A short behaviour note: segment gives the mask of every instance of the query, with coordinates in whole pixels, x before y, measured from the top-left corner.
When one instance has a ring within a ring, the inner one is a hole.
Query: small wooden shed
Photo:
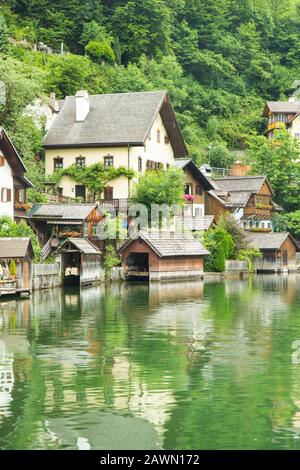
[[[176,233],[161,231],[140,231],[135,237],[127,240],[123,246],[119,249],[119,253],[122,254],[122,268],[127,279],[147,279],[154,281],[173,279],[200,278],[203,274],[204,258],[209,252],[193,236],[190,232],[182,233]]]
[[[10,293],[15,294],[13,293],[31,292],[32,286],[32,262],[34,255],[32,244],[30,238],[0,238],[0,291],[1,295]],[[15,264],[16,272],[15,274],[11,272],[12,268]]]
[[[87,239],[83,238],[67,238],[57,250],[55,253],[61,256],[61,264],[63,280],[65,284],[76,284],[87,285],[101,280],[103,270],[101,266],[101,251]]]

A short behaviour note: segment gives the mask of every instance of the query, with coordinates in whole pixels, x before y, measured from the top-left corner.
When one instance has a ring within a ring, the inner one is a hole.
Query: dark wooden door
[[[77,198],[81,198],[85,200],[86,198],[86,187],[83,185],[76,185],[75,188],[75,197]]]

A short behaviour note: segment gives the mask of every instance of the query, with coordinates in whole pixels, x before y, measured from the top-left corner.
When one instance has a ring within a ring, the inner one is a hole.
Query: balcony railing
[[[130,202],[130,200],[126,198],[122,199],[100,200],[99,206],[103,209],[109,211],[124,212],[126,213],[128,209],[128,206]]]

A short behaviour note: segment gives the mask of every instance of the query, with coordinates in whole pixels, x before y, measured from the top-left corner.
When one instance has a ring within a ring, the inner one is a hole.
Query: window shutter
[[[7,202],[11,202],[11,189],[7,189]]]
[[[4,166],[5,162],[5,160],[4,156],[0,156],[0,167]]]
[[[1,188],[1,202],[4,202],[4,188]]]

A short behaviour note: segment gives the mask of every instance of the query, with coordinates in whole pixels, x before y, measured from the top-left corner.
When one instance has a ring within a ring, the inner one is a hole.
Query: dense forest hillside
[[[221,165],[231,158],[227,149],[246,149],[252,135],[264,133],[265,122],[261,115],[264,99],[287,99],[293,80],[300,78],[300,6],[297,0],[278,1],[276,0],[56,0],[7,0],[0,3],[0,72],[7,89],[7,102],[0,107],[0,119],[13,135],[29,164],[35,180],[39,180],[41,174],[35,165],[31,165],[33,155],[39,151],[41,131],[21,111],[34,97],[45,96],[54,90],[60,98],[84,87],[93,93],[167,89],[170,94],[192,156],[199,160],[204,158],[208,148],[213,148],[212,157]],[[53,49],[53,53],[34,52],[33,45],[42,42]],[[63,43],[68,54],[59,55]]]

